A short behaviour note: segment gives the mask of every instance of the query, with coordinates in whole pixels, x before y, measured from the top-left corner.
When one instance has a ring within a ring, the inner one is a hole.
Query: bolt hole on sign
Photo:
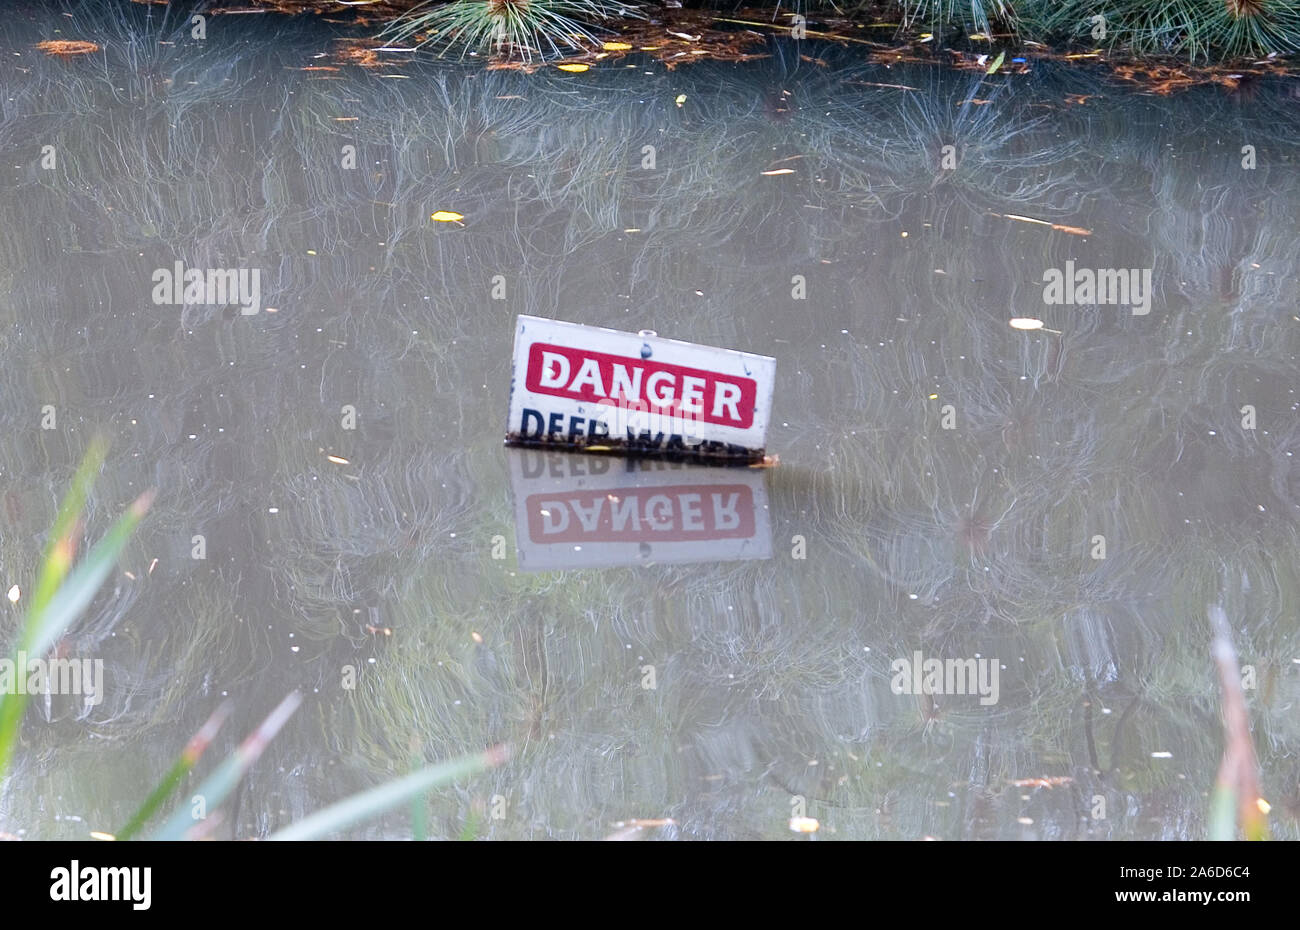
[[[516,321],[506,444],[642,456],[659,456],[714,463],[756,464],[766,460],[766,440],[775,376],[774,358],[663,338],[649,332],[630,333],[522,315]]]

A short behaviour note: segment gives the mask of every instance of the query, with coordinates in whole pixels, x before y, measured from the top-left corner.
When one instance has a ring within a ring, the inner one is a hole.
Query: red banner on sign
[[[701,369],[538,342],[532,345],[529,353],[525,386],[529,392],[596,404],[602,402],[622,406],[643,404],[648,412],[677,416],[717,425],[746,429],[752,426],[757,394],[757,381],[742,376],[724,375]]]

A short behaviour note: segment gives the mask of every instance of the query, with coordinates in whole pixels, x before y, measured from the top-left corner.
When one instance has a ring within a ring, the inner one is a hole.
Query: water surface
[[[660,838],[789,838],[792,813],[818,818],[821,839],[1201,838],[1222,741],[1205,605],[1222,603],[1256,682],[1247,694],[1275,836],[1296,838],[1300,696],[1297,383],[1300,101],[1284,83],[1146,97],[1089,71],[1039,67],[1029,77],[865,64],[853,50],[775,43],[763,62],[666,68],[640,59],[531,75],[408,57],[372,70],[338,62],[336,26],[261,16],[215,17],[202,44],[156,7],[89,4],[21,10],[0,20],[0,483],[4,498],[0,582],[28,591],[58,500],[93,434],[113,441],[87,520],[92,539],[145,487],[159,490],[153,511],[64,650],[105,660],[104,702],[33,701],[15,771],[0,793],[0,830],[64,839],[118,828],[224,695],[237,706],[212,755],[223,754],[293,688],[307,698],[212,833],[256,837],[411,766],[508,741],[512,762],[429,799],[434,836],[600,838],[629,818],[672,818]],[[774,355],[778,382],[769,446],[781,466],[732,474],[520,453],[502,448],[514,317],[520,312]],[[665,549],[643,539],[536,549],[526,502],[705,488],[729,480],[747,492],[745,535]],[[894,694],[890,663],[916,654],[997,661],[999,698]],[[155,270],[185,267],[259,269],[261,309],[153,303]],[[1044,270],[1151,268],[1151,307],[1045,305]],[[93,39],[101,53],[59,60],[33,48],[43,38]],[[349,835],[407,838],[411,821],[398,813]],[[1039,331],[1011,329],[1011,317],[1041,318]],[[0,624],[11,638],[22,602]]]

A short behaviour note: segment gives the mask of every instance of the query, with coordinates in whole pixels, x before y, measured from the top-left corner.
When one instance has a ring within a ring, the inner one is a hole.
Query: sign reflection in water
[[[513,490],[519,568],[525,571],[547,571],[657,563],[689,563],[771,558],[770,525],[763,470],[692,465],[660,459],[581,455],[538,449],[507,449]]]

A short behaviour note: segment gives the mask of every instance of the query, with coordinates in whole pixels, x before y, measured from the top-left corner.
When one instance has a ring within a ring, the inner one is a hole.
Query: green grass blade
[[[411,798],[412,837],[415,842],[425,842],[428,834],[428,813],[425,793],[421,792]],[[416,737],[411,740],[411,773],[418,771],[422,761],[420,738]]]
[[[1212,841],[1234,841],[1237,837],[1237,797],[1235,791],[1229,786],[1217,783],[1212,793],[1208,827],[1208,839]]]
[[[91,444],[74,474],[71,486],[62,501],[42,558],[41,568],[29,607],[29,615],[40,613],[62,582],[70,567],[76,548],[75,529],[81,518],[89,492],[106,456],[107,442],[97,437]]]
[[[458,838],[459,841],[465,842],[474,841],[478,838],[481,825],[481,818],[478,812],[471,809],[468,816],[465,824]]]
[[[71,624],[89,604],[115,565],[122,550],[152,502],[153,492],[146,492],[133,503],[128,510],[67,577],[42,610],[31,612],[22,641],[24,650],[33,656],[41,656],[51,649]]]
[[[102,453],[96,446],[83,462],[71,491],[60,510],[51,544],[34,599],[12,657],[15,670],[26,668],[19,653],[29,658],[42,656],[52,647],[89,603],[115,564],[127,541],[152,502],[152,491],[140,496],[71,574],[67,570],[74,548],[71,529],[79,518],[91,477],[99,465],[88,468],[88,463],[102,461]],[[0,696],[0,778],[5,774],[15,749],[29,694],[8,693]],[[50,576],[61,580],[53,594],[43,594]]]
[[[185,746],[176,761],[124,827],[116,835],[116,839],[123,841],[131,839],[158,810],[171,795],[202,756],[230,714],[233,707],[232,700],[226,700],[219,706]]]
[[[421,792],[411,800],[412,831],[412,839],[416,842],[426,842],[428,834],[428,815],[425,795]]]
[[[314,840],[341,830],[355,823],[368,819],[400,805],[414,796],[502,763],[508,755],[504,747],[496,747],[485,752],[434,765],[412,774],[349,797],[271,835],[269,840],[286,841]]]
[[[206,813],[211,814],[226,798],[260,756],[268,744],[297,709],[302,699],[301,694],[295,690],[289,694],[241,744],[199,787],[195,794],[203,798]],[[197,823],[189,804],[182,803],[155,836],[154,840],[171,841],[183,839],[186,832]]]

